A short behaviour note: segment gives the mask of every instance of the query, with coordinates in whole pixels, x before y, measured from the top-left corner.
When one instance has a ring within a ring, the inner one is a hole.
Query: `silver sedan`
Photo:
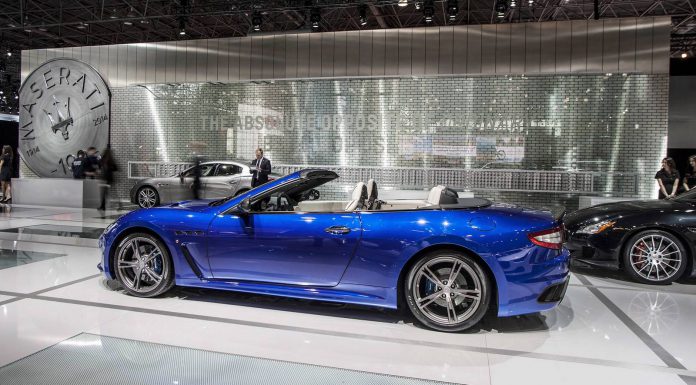
[[[229,161],[215,161],[200,163],[201,186],[200,191],[200,198],[221,198],[240,194],[251,189],[251,175],[249,166],[242,163]],[[149,178],[138,181],[132,188],[130,192],[131,202],[144,208],[148,208],[164,204],[193,198],[194,167],[191,167],[178,174],[170,177]],[[269,179],[275,179],[272,174]]]

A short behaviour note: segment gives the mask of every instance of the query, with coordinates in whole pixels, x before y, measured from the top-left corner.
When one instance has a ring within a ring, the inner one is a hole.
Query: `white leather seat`
[[[375,207],[375,203],[378,199],[378,192],[377,185],[373,178],[367,181],[367,199],[366,206],[368,210],[379,209]]]
[[[442,193],[445,189],[446,187],[442,185],[437,185],[439,186],[436,186],[431,189],[429,194],[427,200],[428,205],[434,205],[436,206],[440,204],[440,200]]]
[[[363,209],[365,205],[365,201],[367,198],[367,187],[364,182],[359,182],[354,189],[351,197],[351,201],[345,206],[344,211],[354,211],[359,209]]]

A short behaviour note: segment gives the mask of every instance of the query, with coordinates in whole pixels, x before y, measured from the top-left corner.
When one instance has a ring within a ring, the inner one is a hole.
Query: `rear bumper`
[[[564,297],[569,279],[570,255],[567,249],[559,251],[548,251],[558,253],[552,258],[539,263],[533,263],[525,274],[506,274],[507,278],[505,294],[499,292],[499,298],[501,302],[498,307],[498,316],[503,317],[535,313],[552,309],[558,305]]]

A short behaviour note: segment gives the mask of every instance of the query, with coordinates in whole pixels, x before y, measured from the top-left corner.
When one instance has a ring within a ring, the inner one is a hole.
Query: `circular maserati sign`
[[[109,137],[110,101],[110,91],[105,81],[95,69],[88,64],[72,59],[60,58],[47,61],[31,73],[23,83],[19,93],[20,101],[20,142],[19,149],[22,159],[35,174],[42,177],[72,177],[71,166],[77,152],[92,147],[102,150],[107,146]]]

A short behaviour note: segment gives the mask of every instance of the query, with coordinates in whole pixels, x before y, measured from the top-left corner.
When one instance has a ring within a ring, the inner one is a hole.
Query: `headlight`
[[[606,220],[597,223],[588,225],[584,227],[577,231],[577,233],[582,234],[597,234],[610,228],[615,224],[615,221]]]

